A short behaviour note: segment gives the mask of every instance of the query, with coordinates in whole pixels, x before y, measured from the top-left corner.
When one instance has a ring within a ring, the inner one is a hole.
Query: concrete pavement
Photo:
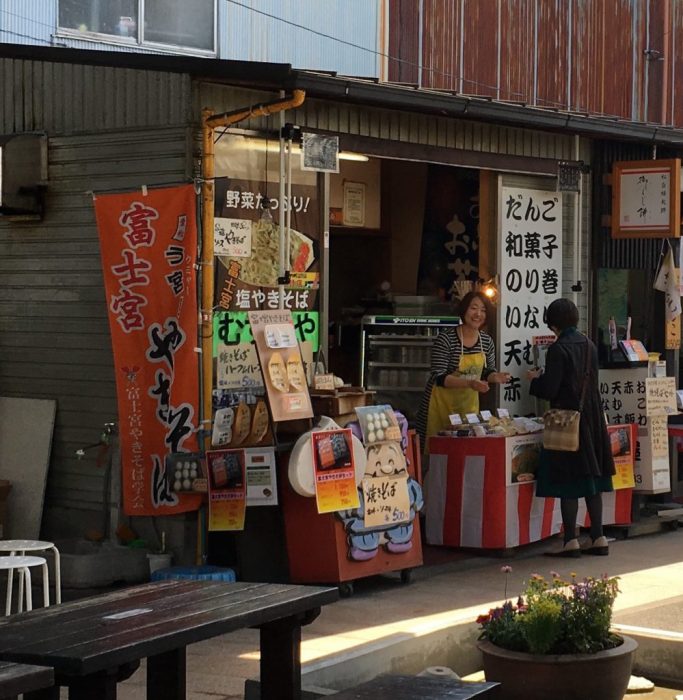
[[[302,659],[304,666],[304,686],[343,689],[385,672],[416,673],[431,665],[449,666],[462,676],[478,671],[481,663],[474,643],[478,634],[475,617],[503,599],[505,579],[500,566],[510,563],[512,571],[508,578],[508,596],[515,597],[530,574],[557,571],[563,576],[598,576],[603,573],[620,576],[621,592],[615,604],[614,625],[640,641],[635,673],[667,680],[666,688],[683,687],[683,529],[611,542],[609,556],[563,560],[541,556],[551,542],[537,543],[521,548],[508,557],[470,556],[414,570],[411,584],[401,584],[397,573],[356,581],[354,595],[324,608],[319,618],[303,630]],[[258,677],[258,631],[246,630],[188,647],[187,663],[189,700],[235,700],[243,697],[245,679]],[[119,688],[120,700],[144,699],[144,674],[142,669]],[[679,691],[660,688],[651,698],[674,698]]]

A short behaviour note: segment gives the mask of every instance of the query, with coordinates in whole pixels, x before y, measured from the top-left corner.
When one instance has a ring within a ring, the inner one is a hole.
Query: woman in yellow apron
[[[418,429],[424,450],[429,437],[450,426],[449,415],[454,414],[478,413],[479,409],[479,394],[488,392],[491,383],[508,383],[510,374],[495,370],[495,348],[492,338],[481,329],[487,321],[488,301],[481,293],[471,292],[462,299],[458,309],[462,322],[460,326],[443,330],[436,339],[432,349],[431,370],[418,415]]]

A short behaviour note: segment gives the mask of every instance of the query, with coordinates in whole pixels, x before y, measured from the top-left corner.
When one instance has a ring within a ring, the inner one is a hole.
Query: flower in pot
[[[533,574],[515,604],[507,598],[507,578],[512,569],[505,565],[502,570],[506,577],[505,602],[477,619],[481,632],[478,645],[483,655],[486,679],[502,683],[502,698],[509,700],[544,700],[550,697],[561,697],[565,700],[593,698],[621,700],[627,688],[636,641],[611,632],[613,603],[618,593],[618,577],[587,578],[580,580],[572,573],[570,582],[563,580],[557,572],[551,572],[549,580],[538,574]]]

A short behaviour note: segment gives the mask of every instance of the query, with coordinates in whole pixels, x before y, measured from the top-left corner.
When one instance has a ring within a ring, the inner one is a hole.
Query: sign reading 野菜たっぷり
[[[562,294],[562,194],[557,192],[501,187],[499,249],[500,297],[498,313],[498,368],[511,374],[511,381],[501,388],[500,405],[514,414],[524,415],[534,412],[534,399],[529,394],[525,373],[533,364],[532,338],[545,332],[544,314],[548,304]]]
[[[278,152],[272,152],[273,142],[226,133],[215,145],[216,174],[214,212],[215,304],[220,310],[243,311],[284,308],[293,311],[319,310],[318,294],[320,281],[319,244],[320,214],[317,196],[316,173],[302,171],[298,159],[292,159],[291,193],[280,202]],[[280,220],[289,218],[290,229],[284,228],[284,270],[291,273],[291,282],[281,290],[279,286],[281,241]]]
[[[613,238],[659,238],[680,237],[680,175],[681,163],[680,159],[664,160],[624,161],[614,163],[612,173],[612,198],[611,233]]]
[[[198,325],[195,266],[197,242],[196,215],[196,196],[191,185],[117,194],[97,195],[94,203],[100,243],[114,358],[120,431],[123,504],[126,515],[164,515],[198,509],[202,496],[176,494],[169,486],[165,468],[165,455],[197,452],[198,406],[199,388],[195,348]]]

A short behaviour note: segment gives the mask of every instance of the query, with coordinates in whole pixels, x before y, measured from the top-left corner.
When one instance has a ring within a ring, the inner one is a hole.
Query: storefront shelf
[[[429,369],[430,365],[429,363],[391,362],[383,362],[372,361],[368,362],[368,368],[394,368],[407,367],[414,368]]]
[[[403,391],[418,392],[424,392],[424,387],[418,387],[384,386],[374,385],[368,387],[368,391],[389,392],[399,392]]]

